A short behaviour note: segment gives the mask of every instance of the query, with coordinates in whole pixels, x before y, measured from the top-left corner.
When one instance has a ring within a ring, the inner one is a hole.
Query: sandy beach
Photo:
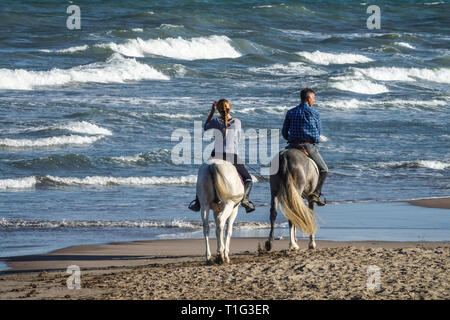
[[[413,205],[426,207],[431,208],[450,209],[450,197],[444,197],[440,198],[422,199],[413,200],[410,200],[409,203]]]
[[[233,238],[231,243],[232,261],[227,265],[204,265],[204,241],[200,239],[142,241],[101,245],[74,246],[43,255],[26,256],[1,259],[12,268],[0,275],[0,299],[213,299],[422,299],[448,299],[450,295],[449,271],[450,259],[450,242],[347,242],[317,241],[318,250],[307,250],[307,241],[299,240],[300,250],[288,251],[288,239],[275,240],[273,252],[261,251],[265,238]],[[81,268],[81,289],[68,290],[66,267],[75,264]],[[366,285],[369,278],[374,276],[373,270],[379,270],[379,287],[370,288]],[[216,244],[212,239],[211,243],[214,249]]]

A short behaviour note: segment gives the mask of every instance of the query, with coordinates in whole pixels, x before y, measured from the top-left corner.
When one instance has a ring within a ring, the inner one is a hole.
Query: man
[[[311,88],[306,88],[301,91],[301,103],[295,108],[288,110],[284,122],[282,132],[283,137],[287,140],[289,144],[288,148],[301,146],[307,151],[309,155],[315,162],[319,169],[319,177],[316,189],[310,196],[308,200],[316,203],[320,206],[326,205],[324,201],[320,199],[322,187],[328,172],[328,168],[315,146],[319,141],[322,128],[319,113],[315,110],[311,108],[315,101],[315,93]]]

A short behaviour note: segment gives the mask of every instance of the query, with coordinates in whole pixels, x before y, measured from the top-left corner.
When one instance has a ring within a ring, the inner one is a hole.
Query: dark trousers
[[[244,183],[249,180],[252,181],[251,175],[248,172],[243,163],[239,158],[237,154],[218,153],[216,157],[216,154],[214,149],[211,154],[212,157],[217,158],[231,162],[236,168],[238,173],[241,177],[244,182]]]
[[[305,148],[308,153],[310,158],[316,163],[319,170],[319,176],[317,186],[315,190],[320,197],[321,193],[321,192],[323,184],[327,176],[328,172],[328,168],[325,162],[317,149],[314,144],[300,143],[290,143],[287,148],[290,148],[300,146]]]

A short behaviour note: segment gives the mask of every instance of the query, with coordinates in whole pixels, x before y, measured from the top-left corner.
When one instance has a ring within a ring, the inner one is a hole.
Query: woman
[[[210,113],[204,125],[204,130],[214,129],[219,130],[222,134],[222,139],[215,139],[215,147],[211,155],[213,157],[229,161],[235,166],[244,183],[244,196],[241,205],[245,208],[247,213],[251,212],[255,210],[254,204],[248,199],[253,183],[250,175],[243,164],[238,157],[238,150],[241,134],[241,121],[235,118],[230,115],[231,105],[226,99],[222,99],[213,103]],[[200,205],[198,197],[196,195],[196,199],[191,202],[188,208],[194,211],[200,211]],[[216,109],[220,112],[220,117],[213,118]]]

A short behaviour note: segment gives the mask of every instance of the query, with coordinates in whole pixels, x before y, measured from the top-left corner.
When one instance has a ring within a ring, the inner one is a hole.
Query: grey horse
[[[317,231],[317,227],[314,215],[314,202],[308,202],[308,208],[302,198],[307,199],[310,194],[315,190],[318,180],[319,172],[313,160],[300,150],[295,148],[283,149],[272,161],[270,179],[271,201],[270,216],[271,228],[268,240],[265,245],[267,251],[271,250],[274,237],[274,225],[277,213],[278,204],[284,216],[289,220],[290,234],[290,238],[289,249],[297,249],[299,248],[296,242],[296,228],[305,234],[310,236],[309,249],[315,249],[316,245],[314,235]]]

